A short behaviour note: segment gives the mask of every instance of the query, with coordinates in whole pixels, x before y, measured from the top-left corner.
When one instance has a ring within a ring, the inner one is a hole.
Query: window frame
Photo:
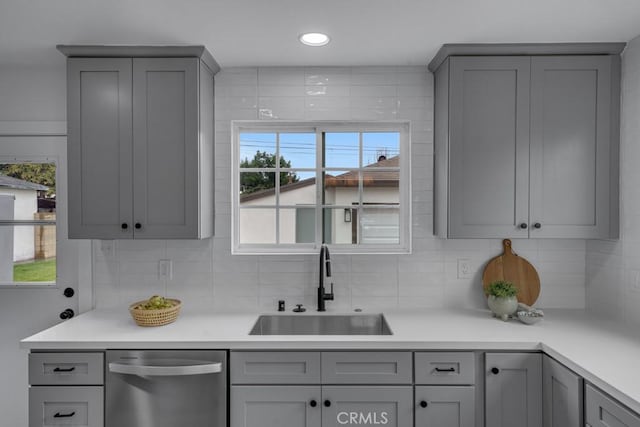
[[[70,262],[72,249],[67,238],[67,215],[66,139],[61,136],[14,136],[0,135],[0,163],[54,163],[56,167],[56,278],[54,282],[0,282],[0,289],[58,288],[68,285],[73,282]],[[49,221],[35,220],[31,221],[25,220],[9,221],[19,226],[38,225]],[[11,226],[7,223],[2,223],[0,227]]]
[[[287,121],[233,120],[231,124],[232,147],[231,152],[231,183],[231,238],[232,254],[265,255],[316,254],[322,241],[322,191],[324,187],[316,185],[316,202],[314,206],[316,216],[315,243],[279,244],[241,244],[239,240],[240,236],[240,160],[240,133],[261,133],[315,132],[316,136],[316,153],[322,153],[322,138],[325,133],[336,132],[352,132],[360,134],[370,132],[398,132],[400,148],[399,171],[400,176],[399,195],[399,244],[328,244],[332,251],[336,253],[361,254],[411,254],[411,193],[411,162],[410,121]],[[323,172],[322,158],[316,154],[316,165],[314,169],[317,183]],[[298,168],[294,166],[282,170],[308,171],[309,168]],[[355,168],[327,167],[323,170],[342,170]],[[331,208],[342,209],[349,206],[330,205]],[[360,162],[357,170],[362,170],[365,166]],[[275,168],[277,184],[280,175]],[[275,194],[279,192],[278,184],[276,185]],[[281,209],[276,201],[276,208]]]

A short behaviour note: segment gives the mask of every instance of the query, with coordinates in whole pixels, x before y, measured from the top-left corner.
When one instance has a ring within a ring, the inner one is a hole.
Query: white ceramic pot
[[[492,295],[489,295],[487,301],[489,307],[496,317],[498,317],[505,321],[507,320],[509,316],[515,313],[518,307],[518,302],[515,296],[506,298],[502,297],[496,297]]]

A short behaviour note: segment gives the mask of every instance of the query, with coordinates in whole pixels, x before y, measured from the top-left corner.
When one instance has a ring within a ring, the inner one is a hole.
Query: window
[[[37,138],[13,138],[1,137],[0,145],[0,286],[55,285],[58,277],[59,234],[58,227],[58,194],[60,179],[59,151],[63,146],[46,138],[41,141]]]
[[[339,251],[357,253],[408,252],[410,248],[410,191],[408,123],[309,123],[236,121],[233,125],[234,152],[233,163],[233,253],[313,253],[321,243],[327,243]]]

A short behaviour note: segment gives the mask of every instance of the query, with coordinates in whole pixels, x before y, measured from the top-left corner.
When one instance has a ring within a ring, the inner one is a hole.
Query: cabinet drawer
[[[412,384],[412,360],[410,352],[322,352],[322,384]]]
[[[318,384],[320,380],[320,353],[316,352],[230,352],[230,376],[232,384]]]
[[[103,357],[103,353],[29,353],[29,383],[32,385],[102,385],[104,381]]]
[[[86,427],[103,427],[103,387],[99,386],[89,387],[72,386],[68,387],[42,386],[37,386],[29,388],[29,427],[69,426]]]
[[[416,384],[436,385],[445,384],[450,384],[454,385],[459,384],[470,385],[475,383],[475,358],[474,353],[468,352],[419,352],[415,354],[415,380]]]

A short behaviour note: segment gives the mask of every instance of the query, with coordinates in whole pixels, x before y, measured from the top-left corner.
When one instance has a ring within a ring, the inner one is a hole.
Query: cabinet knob
[[[139,229],[138,230],[142,228],[142,227],[141,223],[135,223],[135,229]]]
[[[331,401],[329,400],[325,400],[324,402],[324,406],[326,407],[330,407],[331,405]]]
[[[65,297],[70,298],[74,296],[75,292],[73,288],[69,287],[68,287],[64,289],[63,294]]]
[[[127,230],[128,228],[128,224],[126,223],[122,223],[121,225],[121,229],[123,230]]]
[[[317,401],[315,400],[311,400],[309,403],[311,407],[316,407],[317,405]]]
[[[65,320],[72,318],[75,314],[73,310],[69,308],[67,308],[67,309],[60,313],[60,316],[59,314],[60,319]]]
[[[527,224],[523,222],[524,223],[522,223],[518,226],[522,229],[527,229]]]
[[[533,224],[533,227],[536,229],[540,229],[541,227],[541,223],[537,222]]]
[[[425,408],[429,405],[428,404],[426,401],[422,400],[419,404],[421,408]]]
[[[495,375],[499,374],[500,370],[498,369],[500,368],[494,367],[491,369],[491,373]]]

